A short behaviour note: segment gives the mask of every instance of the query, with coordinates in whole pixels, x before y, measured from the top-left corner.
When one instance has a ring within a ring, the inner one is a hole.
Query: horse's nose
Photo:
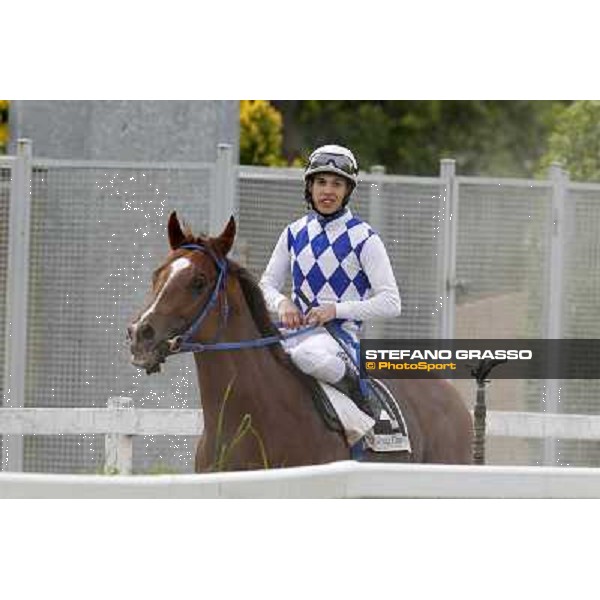
[[[139,336],[142,340],[146,341],[150,341],[154,338],[155,334],[155,329],[148,323],[143,323],[139,329]]]
[[[155,330],[151,324],[147,323],[138,323],[127,326],[127,338],[132,344],[132,346],[136,346],[146,345],[154,340],[155,336]]]

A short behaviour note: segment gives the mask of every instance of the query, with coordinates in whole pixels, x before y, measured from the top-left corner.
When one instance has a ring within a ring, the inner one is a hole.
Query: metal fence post
[[[381,234],[384,231],[386,222],[385,213],[381,196],[381,191],[383,180],[385,173],[385,167],[380,165],[373,165],[369,171],[375,177],[375,182],[371,183],[369,194],[369,223],[374,230]],[[372,321],[367,324],[366,330],[369,338],[379,339],[384,337],[384,324],[380,321]]]
[[[108,474],[130,475],[132,473],[133,453],[133,436],[115,432],[105,435],[105,469]],[[118,411],[133,409],[133,399],[126,397],[112,397],[108,399],[107,406],[108,410]]]
[[[228,221],[231,215],[237,215],[235,198],[236,182],[236,172],[233,155],[233,147],[229,144],[219,144],[217,151],[216,169],[215,176],[216,181],[215,190],[215,196],[210,207],[209,226],[209,234],[216,235],[220,233]]]
[[[31,161],[32,151],[31,140],[20,138],[17,142],[17,158],[12,175],[10,191],[8,254],[6,292],[6,335],[5,342],[6,356],[4,368],[5,395],[4,406],[10,408],[23,408],[25,404],[25,371],[27,355],[27,325],[30,235],[31,175]],[[2,470],[23,471],[23,436],[19,435],[4,436],[2,455]]]
[[[442,239],[439,245],[441,253],[440,259],[442,275],[440,293],[442,304],[441,316],[439,328],[439,335],[441,339],[452,339],[455,333],[456,279],[456,254],[458,198],[458,188],[455,175],[455,159],[441,159],[440,164],[440,170],[443,218],[440,229]]]
[[[562,339],[563,327],[562,319],[564,252],[566,222],[565,215],[565,203],[567,198],[569,175],[558,163],[553,163],[550,167],[548,173],[549,178],[552,183],[552,223],[550,247],[548,301],[546,314],[545,335],[547,339]],[[561,381],[554,379],[549,379],[545,382],[546,396],[543,408],[544,412],[555,413],[559,412],[559,398]],[[544,443],[544,465],[555,465],[557,456],[557,446],[555,438],[547,438]]]

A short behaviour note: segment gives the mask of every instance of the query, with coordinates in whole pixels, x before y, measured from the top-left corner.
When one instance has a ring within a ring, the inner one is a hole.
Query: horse
[[[150,374],[160,371],[161,363],[184,350],[194,351],[204,423],[195,454],[195,471],[242,470],[319,464],[351,459],[351,449],[343,431],[329,426],[314,405],[315,380],[295,366],[279,342],[281,333],[272,322],[259,286],[247,270],[228,257],[236,235],[236,221],[232,216],[221,234],[215,237],[197,236],[171,212],[167,225],[169,246],[168,255],[154,272],[148,301],[127,328],[132,364]],[[473,432],[472,419],[461,396],[447,380],[439,379],[386,380],[404,415],[412,451],[376,453],[366,449],[361,460],[372,461],[470,464]]]

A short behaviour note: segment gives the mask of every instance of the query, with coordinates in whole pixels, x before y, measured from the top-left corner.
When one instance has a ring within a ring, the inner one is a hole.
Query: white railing
[[[477,466],[394,464],[372,464],[343,461],[324,465],[255,471],[196,475],[162,475],[150,476],[48,475],[4,472],[0,474],[0,498],[596,498],[600,497],[600,469],[584,468]]]
[[[105,471],[126,475],[131,474],[133,458],[133,437],[147,435],[200,435],[203,429],[203,419],[201,410],[181,409],[134,409],[132,398],[120,397],[108,398],[107,408],[0,408],[0,434],[12,436],[32,435],[85,434],[96,434],[105,435]]]
[[[28,434],[104,434],[107,473],[118,473],[112,476],[36,474],[5,471],[0,474],[0,498],[331,498],[600,498],[600,468],[429,465],[367,464],[345,461],[324,465],[259,471],[197,475],[131,476],[133,435],[198,435],[203,429],[202,411],[186,409],[135,409],[130,398],[109,398],[108,408],[0,408],[0,433],[18,436]],[[487,435],[494,436],[599,440],[600,436],[600,416],[497,412],[491,410],[488,414]]]
[[[0,408],[0,435],[19,435],[97,434],[105,435],[105,465],[108,471],[126,475],[132,473],[132,449],[134,436],[154,435],[171,435],[196,436],[201,434],[203,427],[202,411],[194,409],[135,409],[131,398],[115,397],[108,399],[107,408]],[[557,438],[563,440],[600,440],[600,415],[584,415],[491,411],[487,415],[486,436],[523,437],[540,439]]]

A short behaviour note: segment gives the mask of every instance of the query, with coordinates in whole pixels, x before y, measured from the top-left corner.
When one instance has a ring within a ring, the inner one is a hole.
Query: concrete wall
[[[123,160],[132,161],[189,161],[212,162],[216,159],[216,147],[219,142],[231,143],[237,151],[239,147],[239,109],[237,101],[54,101],[37,101],[17,100],[10,103],[11,141],[8,152],[13,154],[15,141],[22,136],[33,139],[33,155],[46,158]]]

